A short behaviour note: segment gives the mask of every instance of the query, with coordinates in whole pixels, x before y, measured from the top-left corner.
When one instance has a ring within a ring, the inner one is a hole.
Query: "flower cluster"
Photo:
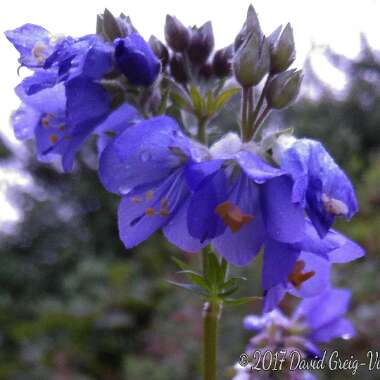
[[[297,363],[312,361],[323,360],[323,355],[318,346],[323,343],[327,343],[337,338],[349,339],[355,335],[355,330],[351,322],[345,318],[351,296],[349,291],[345,289],[328,288],[318,296],[302,300],[289,318],[285,316],[278,308],[263,316],[249,315],[244,320],[244,326],[247,330],[255,332],[239,363],[235,365],[235,375],[232,380],[258,380],[266,377],[269,371],[261,371],[257,369],[269,368],[273,371],[278,371],[287,378],[294,379],[316,379],[311,373],[302,369]],[[272,355],[264,354],[267,352]]]
[[[358,210],[354,189],[349,179],[319,142],[307,139],[297,139],[286,131],[277,131],[272,134],[259,134],[262,123],[271,110],[284,108],[297,97],[302,77],[301,72],[289,68],[296,56],[291,25],[277,29],[267,38],[262,31],[255,10],[250,6],[243,28],[231,46],[213,53],[214,36],[209,22],[198,28],[186,28],[176,17],[167,16],[165,32],[168,47],[153,36],[147,44],[126,16],[113,17],[108,10],[98,17],[97,34],[77,38],[53,36],[40,26],[28,24],[5,34],[20,53],[20,63],[34,72],[17,86],[16,91],[23,103],[13,116],[13,126],[17,137],[21,139],[35,138],[38,158],[46,160],[59,154],[65,171],[72,170],[75,153],[92,134],[98,135],[100,179],[106,189],[121,196],[118,214],[119,234],[126,248],[131,248],[147,239],[160,228],[168,240],[184,251],[196,253],[209,245],[229,263],[239,266],[249,265],[262,251],[263,258],[262,279],[265,311],[273,311],[287,292],[302,297],[314,297],[330,287],[330,265],[352,261],[365,254],[358,245],[331,228],[336,217],[351,218]],[[241,135],[231,131],[208,146],[208,126],[230,98],[241,90],[242,95]],[[253,107],[253,93],[266,77],[257,105]]]

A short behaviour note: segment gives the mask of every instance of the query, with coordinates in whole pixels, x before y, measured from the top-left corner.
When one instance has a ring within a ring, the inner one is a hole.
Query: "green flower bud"
[[[188,51],[189,57],[191,62],[195,64],[201,65],[206,62],[214,47],[214,38],[212,26],[211,22],[209,21],[199,28],[193,28]]]
[[[152,50],[156,56],[161,62],[163,68],[165,68],[167,65],[169,61],[169,53],[167,47],[157,38],[153,35],[152,35],[149,40],[149,44]]]
[[[281,27],[277,28],[271,35],[268,39],[269,41],[271,53],[271,73],[274,74],[285,71],[294,62],[296,54],[295,49],[295,45],[294,40],[292,26],[288,23],[280,35]]]
[[[231,61],[233,56],[233,49],[232,45],[227,47],[216,51],[215,55],[214,55],[212,64],[215,75],[219,78],[224,78],[230,76],[232,69]]]
[[[178,19],[173,16],[167,15],[165,25],[165,38],[169,46],[173,51],[178,52],[184,52],[188,48],[190,40],[190,33],[189,29],[182,24]]]
[[[247,17],[241,30],[238,34],[235,39],[234,46],[236,52],[247,39],[248,39],[252,32],[255,32],[261,36],[263,35],[258,18],[257,14],[253,6],[251,5],[250,5],[247,12]]]
[[[297,70],[293,69],[284,72],[277,75],[269,82],[266,93],[266,97],[268,105],[272,108],[277,109],[281,109],[286,107],[292,103],[296,98],[299,93],[301,83],[303,78],[301,70]]]
[[[258,84],[269,71],[270,67],[270,54],[268,42],[265,37],[258,33],[252,32],[250,36],[243,44],[235,54],[233,61],[233,68],[236,79],[243,87],[250,87]]]

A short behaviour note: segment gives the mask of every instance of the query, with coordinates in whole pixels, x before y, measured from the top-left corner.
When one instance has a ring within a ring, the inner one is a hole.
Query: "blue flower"
[[[211,152],[216,159],[202,162],[192,167],[193,177],[190,182],[193,192],[188,213],[188,226],[190,234],[202,242],[211,241],[216,251],[224,257],[231,263],[237,265],[246,265],[256,256],[264,242],[270,238],[279,242],[290,243],[302,240],[304,236],[305,222],[304,212],[301,206],[293,203],[291,199],[292,179],[282,171],[268,164],[248,146],[242,146],[236,135],[230,134],[220,141],[216,147],[212,147]],[[292,223],[287,222],[292,219]]]
[[[333,223],[336,216],[342,216],[349,220],[357,211],[358,206],[353,187],[349,179],[319,142],[307,139],[303,139],[291,141],[290,147],[281,148],[281,138],[280,138],[278,159],[280,163],[281,169],[291,175],[294,181],[292,196],[293,202],[303,205],[321,237],[326,235]]]
[[[58,81],[67,81],[79,76],[94,80],[100,79],[108,72],[112,69],[112,59],[113,49],[111,45],[103,41],[96,35],[89,35],[76,39],[69,37],[65,38],[58,43],[54,51],[45,61],[44,68],[47,70],[56,69],[58,76]]]
[[[29,23],[13,30],[6,31],[5,34],[8,39],[20,53],[19,63],[23,66],[25,66],[31,69],[37,69],[43,67],[46,59],[52,52],[57,41],[47,30],[40,26]]]
[[[331,229],[323,240],[320,238],[311,222],[307,221],[305,238],[300,242],[292,244],[284,244],[272,240],[266,243],[263,261],[262,286],[264,290],[264,312],[268,312],[276,308],[287,292],[299,297],[314,297],[321,293],[330,286],[330,274],[331,264],[338,263],[345,263],[358,259],[364,255],[363,249],[358,245],[343,235]]]
[[[316,297],[304,299],[298,306],[294,314],[294,319],[300,319],[305,323],[308,328],[308,339],[316,343],[326,343],[336,338],[343,338],[347,339],[355,336],[355,329],[351,322],[345,318],[351,297],[351,293],[345,289],[337,289],[329,288],[323,293]]]
[[[49,87],[30,95],[26,94],[22,85],[17,86],[16,91],[23,103],[13,115],[12,122],[16,137],[21,140],[35,138],[36,142],[37,155],[40,160],[49,161],[58,155],[62,157],[63,170],[68,171],[72,169],[75,153],[109,112],[109,96],[103,88],[95,83],[85,78],[78,77],[69,81],[66,85],[59,83],[53,87]]]
[[[38,63],[38,67],[32,76],[25,78],[16,88],[16,92],[24,104],[13,115],[13,124],[16,137],[22,139],[35,138],[38,158],[47,161],[58,155],[62,157],[62,166],[65,171],[71,171],[75,154],[100,123],[110,114],[111,97],[98,81],[112,68],[112,45],[104,43],[95,34],[76,39],[70,37],[64,38],[53,45],[46,45],[50,40],[50,35],[44,28],[28,24],[7,34],[21,54],[21,62],[32,65],[35,54],[35,44],[39,46],[43,43],[50,48],[43,49],[44,54]]]
[[[132,33],[124,38],[119,38],[114,41],[115,49],[115,58],[117,65],[120,70],[128,79],[131,84],[138,86],[151,86],[156,79],[160,70],[160,63],[158,59],[154,54],[147,42],[137,33]]]
[[[202,248],[202,244],[188,234],[186,219],[190,193],[188,182],[188,172],[193,164],[199,161],[203,155],[202,148],[182,134],[180,129],[174,120],[168,117],[160,116],[141,122],[126,129],[106,147],[101,155],[99,171],[101,181],[107,190],[121,195],[122,199],[119,206],[118,219],[120,237],[126,247],[131,248],[145,240],[158,229],[163,228],[164,233],[168,240],[187,252],[197,252]]]

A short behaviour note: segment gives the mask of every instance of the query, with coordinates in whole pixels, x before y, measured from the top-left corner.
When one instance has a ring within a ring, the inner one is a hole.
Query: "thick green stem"
[[[217,380],[217,346],[218,324],[220,316],[221,309],[221,305],[216,302],[207,302],[204,304],[203,315],[203,329],[204,333],[203,340],[203,380]]]

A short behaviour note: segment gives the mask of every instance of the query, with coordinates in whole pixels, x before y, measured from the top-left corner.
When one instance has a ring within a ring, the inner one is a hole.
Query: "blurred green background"
[[[81,152],[76,170],[70,175],[62,175],[52,166],[36,163],[32,146],[22,159],[0,142],[0,163],[4,167],[18,166],[24,175],[31,178],[32,186],[24,187],[13,185],[7,189],[8,198],[22,210],[23,217],[11,233],[3,233],[0,237],[0,379],[21,380],[96,380],[137,380],[149,376],[149,380],[193,380],[198,378],[201,335],[201,303],[191,295],[169,285],[166,280],[173,279],[176,267],[171,257],[176,256],[191,261],[195,267],[200,259],[197,255],[181,254],[166,242],[160,233],[134,250],[126,251],[119,240],[116,221],[117,196],[107,193],[101,186],[94,170],[95,152],[91,146]],[[269,123],[295,127],[296,135],[320,139],[354,181],[360,201],[361,210],[351,223],[339,223],[337,227],[364,246],[367,252],[367,257],[351,264],[334,268],[334,284],[352,289],[353,299],[350,314],[358,330],[357,337],[351,341],[335,341],[328,348],[341,350],[341,357],[364,358],[368,350],[380,350],[380,264],[378,258],[380,233],[380,56],[363,41],[361,54],[353,61],[328,51],[329,60],[346,74],[348,82],[344,92],[337,93],[317,78],[308,63],[305,68],[305,87],[313,89],[314,97],[304,96],[285,113],[272,115]],[[243,315],[260,311],[260,304],[225,309],[221,325],[220,354],[220,378],[227,378],[226,373],[244,350],[249,337],[241,327]],[[253,262],[249,268],[233,270],[248,277],[241,290],[242,295],[259,295],[260,262]],[[341,379],[349,377],[349,372],[318,373],[321,379]],[[380,371],[367,372],[363,367],[357,377],[361,379],[380,379]],[[227,114],[218,121],[228,123]]]

